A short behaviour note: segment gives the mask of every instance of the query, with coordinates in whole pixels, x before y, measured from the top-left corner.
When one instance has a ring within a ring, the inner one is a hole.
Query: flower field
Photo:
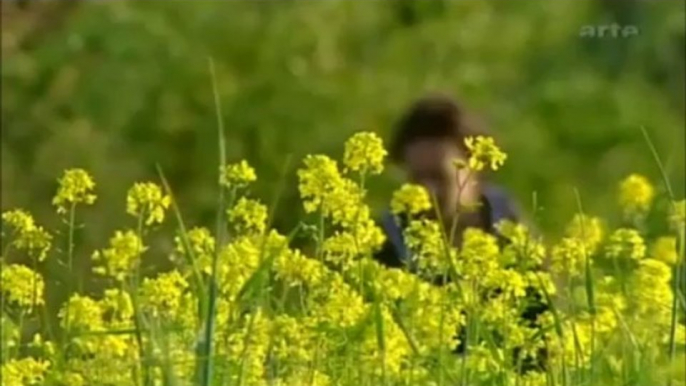
[[[341,163],[324,155],[309,155],[299,162],[297,180],[302,206],[316,221],[303,220],[290,234],[281,234],[271,227],[272,209],[251,193],[251,184],[260,177],[246,161],[228,164],[222,158],[217,180],[217,223],[209,228],[186,223],[162,172],[158,181],[135,183],[121,202],[99,202],[97,184],[86,169],[69,169],[61,176],[52,202],[64,229],[46,229],[24,209],[9,209],[3,212],[2,287],[2,385],[126,386],[131,385],[277,385],[281,386],[424,385],[684,385],[686,327],[684,323],[684,232],[686,201],[673,197],[657,197],[656,183],[634,173],[617,184],[617,207],[625,221],[615,225],[584,211],[580,200],[561,240],[544,240],[523,224],[498,223],[498,237],[476,229],[466,230],[460,248],[452,248],[452,232],[418,214],[432,208],[432,197],[421,187],[408,184],[396,191],[390,204],[393,214],[411,219],[404,235],[413,256],[405,270],[383,266],[372,257],[386,238],[365,201],[367,182],[383,170],[387,153],[382,142],[375,134],[364,132],[353,135],[345,144]],[[118,205],[131,216],[92,257],[93,273],[109,284],[101,293],[80,293],[72,284],[68,301],[61,305],[57,320],[48,316],[41,266],[53,258],[69,270],[74,260],[75,235],[81,226],[80,215],[94,205]],[[149,274],[140,268],[151,248],[146,241],[165,222],[174,222],[177,233],[165,235],[177,248],[168,258],[172,269]],[[455,167],[495,170],[509,159],[490,138],[468,138],[472,156]],[[644,225],[646,216],[658,213],[669,232],[657,233]],[[313,250],[297,250],[289,242],[297,233],[311,239]],[[521,316],[534,302],[544,309],[532,319]],[[661,212],[657,200],[669,202]]]

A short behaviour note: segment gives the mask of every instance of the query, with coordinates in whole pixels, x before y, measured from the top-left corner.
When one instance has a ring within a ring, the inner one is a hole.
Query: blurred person
[[[433,94],[416,101],[401,118],[397,125],[395,136],[392,140],[390,150],[391,159],[404,170],[410,182],[424,186],[436,198],[441,221],[447,232],[451,230],[455,214],[459,213],[459,218],[453,239],[456,246],[461,244],[463,231],[469,227],[475,227],[497,236],[494,225],[502,220],[510,220],[518,223],[523,221],[519,206],[504,189],[486,180],[483,175],[475,174],[466,168],[458,169],[455,165],[456,160],[466,161],[470,155],[465,143],[465,138],[473,136],[488,135],[472,116],[467,114],[459,104],[448,96]],[[388,239],[376,257],[385,264],[394,267],[401,267],[406,253],[402,240],[402,228],[404,224],[397,224],[393,215],[389,212],[382,217],[382,224]],[[425,215],[435,219],[437,210],[433,209]]]
[[[433,94],[419,99],[406,111],[397,124],[395,135],[391,142],[390,153],[391,160],[404,170],[410,182],[424,186],[435,199],[437,207],[423,215],[434,219],[438,216],[449,238],[455,216],[459,213],[459,220],[455,224],[455,232],[452,237],[454,246],[461,245],[463,232],[470,227],[475,227],[495,236],[501,245],[506,244],[506,239],[498,235],[495,225],[503,219],[527,225],[517,202],[501,187],[488,181],[483,174],[475,174],[467,168],[456,168],[455,161],[468,161],[470,151],[465,144],[465,138],[481,135],[489,135],[473,116],[467,113],[461,105],[447,95]],[[413,267],[409,260],[409,252],[404,244],[403,233],[407,220],[388,211],[381,217],[381,225],[387,237],[385,242],[375,257],[382,264],[394,268]],[[530,289],[528,293],[529,305],[521,316],[530,323],[535,323],[537,317],[547,309],[541,295]],[[540,369],[545,365],[539,361],[530,361],[524,364],[523,370]],[[464,331],[462,331],[459,344],[455,351],[461,354],[464,350]],[[442,278],[436,278],[433,283],[442,285]]]

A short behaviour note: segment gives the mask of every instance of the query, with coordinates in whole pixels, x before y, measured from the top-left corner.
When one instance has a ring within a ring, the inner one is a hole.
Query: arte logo
[[[611,24],[603,25],[585,25],[580,28],[579,37],[584,38],[609,38],[613,39],[622,38],[628,38],[636,36],[640,33],[639,28],[635,25],[622,25],[615,23]]]

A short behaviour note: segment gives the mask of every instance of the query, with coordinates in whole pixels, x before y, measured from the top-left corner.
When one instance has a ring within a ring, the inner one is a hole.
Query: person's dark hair
[[[443,139],[454,142],[463,152],[468,153],[464,141],[465,137],[487,134],[482,125],[478,124],[475,117],[464,111],[464,107],[455,100],[443,94],[431,94],[420,99],[413,104],[397,123],[395,135],[390,144],[390,158],[397,163],[402,163],[405,149],[410,144],[416,141],[426,139]]]

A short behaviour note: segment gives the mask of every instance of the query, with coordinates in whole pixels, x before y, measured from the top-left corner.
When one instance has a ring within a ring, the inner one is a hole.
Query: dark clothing
[[[502,189],[493,185],[486,185],[483,189],[480,211],[481,222],[486,225],[485,231],[497,236],[502,244],[504,241],[496,232],[493,225],[502,220],[520,221],[519,212],[514,203]],[[382,215],[381,224],[386,234],[387,239],[381,249],[376,255],[376,259],[387,266],[397,268],[403,267],[409,258],[409,253],[406,248],[404,243],[402,229],[407,224],[398,224],[392,213],[387,212]]]
[[[505,246],[508,241],[497,233],[495,226],[500,220],[509,220],[515,222],[521,222],[522,220],[517,207],[504,190],[494,185],[487,185],[482,189],[481,202],[479,214],[484,231],[497,237],[501,246]],[[387,237],[386,241],[375,257],[380,263],[393,268],[401,268],[405,267],[413,270],[409,252],[405,245],[402,231],[407,224],[404,220],[400,218],[400,225],[391,212],[385,212],[381,219],[381,225],[385,232]],[[532,288],[528,288],[527,293],[529,304],[522,314],[522,318],[527,321],[530,326],[535,326],[537,317],[548,309],[542,301],[542,296]],[[522,369],[525,371],[543,368],[544,364],[538,361],[529,360],[525,358]],[[465,349],[464,341],[465,332],[463,328],[460,334],[460,344],[454,350],[458,353],[463,353]],[[433,284],[440,285],[440,281]],[[492,295],[497,295],[497,291]]]

